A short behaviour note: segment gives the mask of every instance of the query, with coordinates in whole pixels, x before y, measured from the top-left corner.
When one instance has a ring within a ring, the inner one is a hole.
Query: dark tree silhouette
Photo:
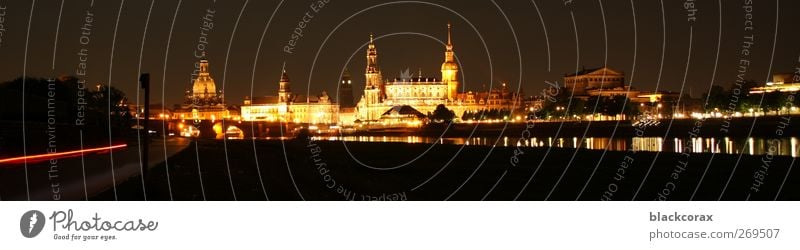
[[[447,109],[445,105],[441,104],[439,104],[430,116],[430,119],[434,122],[439,123],[446,122],[448,123],[452,121],[455,117],[455,113],[451,110]]]

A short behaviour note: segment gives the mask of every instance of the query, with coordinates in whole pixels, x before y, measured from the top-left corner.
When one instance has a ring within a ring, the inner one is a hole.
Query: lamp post
[[[149,165],[149,120],[150,92],[150,77],[149,73],[145,73],[140,75],[140,86],[144,92],[144,106],[143,110],[144,116],[144,122],[143,129],[145,133],[145,137],[142,139],[140,139],[141,143],[141,158],[140,160],[143,185],[146,184],[145,179],[147,176]]]

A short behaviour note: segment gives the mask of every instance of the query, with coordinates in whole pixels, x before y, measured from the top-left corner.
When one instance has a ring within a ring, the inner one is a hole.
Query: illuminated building
[[[590,69],[584,69],[576,73],[565,75],[563,80],[567,91],[569,91],[576,96],[595,95],[599,94],[603,91],[631,91],[631,89],[626,89],[624,82],[624,74],[621,73],[606,67]]]
[[[749,93],[753,94],[757,94],[775,92],[788,92],[792,93],[800,91],[800,84],[797,80],[793,74],[773,74],[773,82],[767,82],[765,86],[759,87],[755,87],[750,89]]]
[[[425,78],[420,75],[418,77],[410,78],[396,78],[386,84],[386,98],[384,102],[389,105],[403,105],[426,106],[435,105],[447,102],[449,93],[449,86],[444,81],[440,81],[435,78]]]
[[[381,121],[385,113],[394,107],[401,106],[408,106],[424,115],[435,110],[436,106],[442,104],[459,116],[465,111],[473,111],[487,109],[505,109],[520,108],[522,97],[521,93],[512,93],[504,83],[501,87],[482,92],[458,92],[461,83],[458,77],[459,67],[455,60],[455,54],[451,34],[451,25],[448,24],[448,37],[445,49],[444,61],[441,67],[441,78],[423,76],[421,72],[416,76],[411,76],[407,71],[401,72],[400,77],[394,78],[385,82],[379,66],[377,49],[371,34],[367,50],[367,64],[365,72],[365,88],[360,100],[357,104],[355,116],[359,121]]]
[[[594,89],[586,90],[586,94],[589,96],[597,96],[608,97],[621,96],[625,96],[630,99],[634,99],[640,97],[640,91],[636,90],[629,86],[624,86],[620,87],[608,88]],[[647,96],[649,101],[650,96]]]
[[[306,124],[336,124],[338,121],[339,105],[331,101],[327,93],[324,91],[318,96],[308,96],[298,95],[291,92],[291,83],[287,72],[283,69],[279,83],[278,96],[255,97],[251,99],[250,97],[245,97],[244,103],[241,107],[241,116],[244,121],[253,121],[284,122]]]
[[[420,112],[412,107],[408,105],[399,105],[391,108],[382,114],[381,121],[386,124],[396,124],[416,126],[420,125],[422,120],[426,119],[425,115]]]
[[[585,101],[592,97],[609,98],[624,96],[634,105],[638,106],[638,112],[645,114],[651,114],[660,118],[662,114],[670,115],[681,114],[688,110],[698,109],[697,105],[689,97],[679,102],[680,97],[679,93],[667,92],[668,91],[643,92],[625,84],[625,77],[623,73],[617,71],[607,67],[590,69],[584,69],[578,72],[564,76],[565,89],[571,96]]]
[[[173,111],[172,118],[184,120],[212,120],[229,119],[238,116],[237,111],[233,109],[229,109],[225,106],[223,91],[216,88],[215,82],[209,71],[209,62],[204,56],[200,61],[199,66],[200,70],[198,76],[194,81],[191,89],[185,92],[185,100],[181,107]]]
[[[448,42],[446,46],[445,57],[445,63],[444,61],[441,67],[442,83],[447,86],[447,96],[448,100],[453,101],[457,98],[459,84],[458,77],[458,65],[455,61],[455,59],[451,37],[451,26],[452,25],[448,24]]]

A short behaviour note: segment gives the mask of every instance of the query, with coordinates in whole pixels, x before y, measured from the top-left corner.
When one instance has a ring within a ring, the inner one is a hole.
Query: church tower
[[[364,94],[358,104],[359,119],[369,121],[378,120],[383,111],[383,100],[385,96],[385,88],[383,82],[382,75],[377,60],[377,50],[374,43],[374,39],[372,34],[370,34],[370,40],[367,48],[365,78],[365,85]]]
[[[451,37],[451,26],[448,22],[448,41],[446,47],[445,56],[445,60],[441,67],[442,78],[442,82],[446,83],[448,87],[448,91],[447,96],[450,101],[454,101],[457,97],[459,84],[458,77],[458,66],[455,59]]]
[[[285,68],[282,71],[282,73],[279,84],[279,89],[278,93],[279,97],[279,103],[287,103],[291,101],[291,95],[290,80]]]
[[[339,85],[339,90],[338,101],[341,108],[351,108],[355,106],[353,102],[353,97],[352,82],[349,70],[345,69],[345,71],[342,76]]]
[[[375,46],[372,33],[370,35],[370,40],[367,51],[367,63],[365,75],[366,82],[365,83],[365,90],[377,90],[377,96],[372,96],[368,98],[369,103],[378,103],[382,101],[383,94],[385,89],[382,80],[382,75],[379,68],[377,60],[377,50]]]

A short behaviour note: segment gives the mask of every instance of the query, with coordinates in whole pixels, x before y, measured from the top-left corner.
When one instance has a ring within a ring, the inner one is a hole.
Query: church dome
[[[205,76],[207,77],[198,77],[195,81],[193,87],[193,92],[197,97],[197,95],[202,96],[206,94],[210,96],[215,96],[216,94],[216,88],[214,80],[209,76]]]
[[[441,70],[458,70],[458,64],[454,62],[444,62],[441,67]]]
[[[216,96],[216,87],[215,83],[213,79],[208,71],[208,61],[204,59],[200,61],[200,72],[198,76],[195,80],[193,84],[192,92],[195,97],[207,98]]]

